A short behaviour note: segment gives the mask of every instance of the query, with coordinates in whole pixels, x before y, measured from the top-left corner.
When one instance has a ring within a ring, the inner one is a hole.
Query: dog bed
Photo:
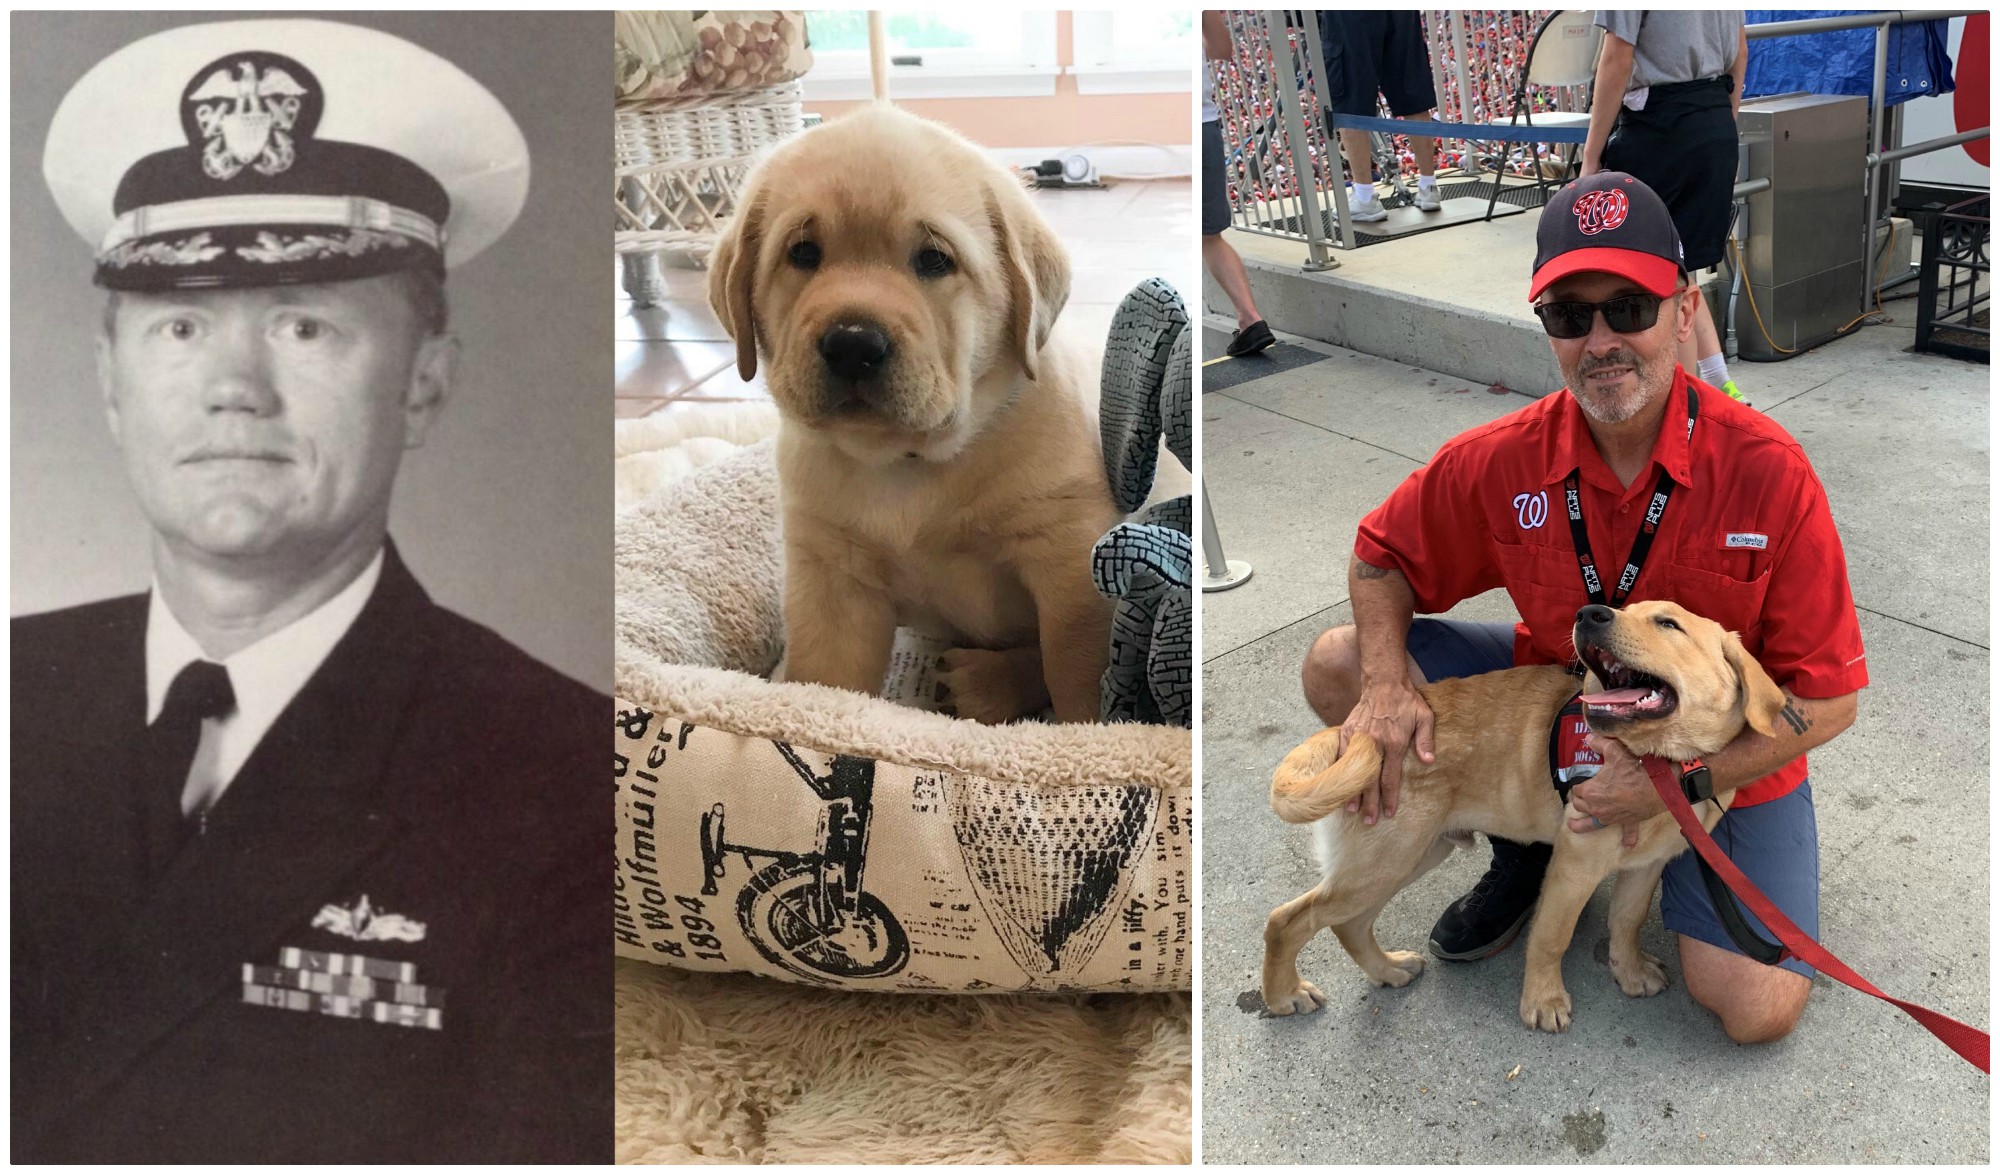
[[[690,473],[618,518],[618,727],[615,765],[619,815],[616,945],[620,955],[699,970],[737,970],[826,986],[893,991],[1186,990],[1192,982],[1191,744],[1187,730],[1145,724],[984,726],[825,686],[766,682],[782,641],[775,468],[768,439]]]
[[[1192,1155],[1191,1001],[1187,995],[996,994],[998,986],[963,985],[983,996],[853,993],[767,960],[765,969],[792,982],[619,960],[616,979],[616,1152],[619,1162],[1190,1162]],[[727,722],[726,707],[741,696],[809,706],[825,701],[842,748],[897,756],[961,723],[836,691],[760,681],[778,660],[781,641],[775,483],[768,406],[688,407],[618,425],[619,680],[628,724],[635,698],[643,698],[654,746],[671,709]],[[1056,739],[1045,754],[1010,763],[1008,731],[988,730],[962,761],[1005,776],[1044,780],[1069,744]],[[1148,751],[1183,814],[1190,784],[1186,733],[1150,727]],[[678,921],[682,913],[728,927],[737,910],[718,893],[699,914],[675,903],[676,942],[697,950],[701,923]],[[730,844],[746,838],[752,825],[729,807],[721,831]],[[1066,978],[1014,970],[1019,986],[1077,986]],[[812,796],[783,757],[783,794]],[[732,857],[717,887],[741,885],[747,876]],[[672,852],[701,857],[697,825]],[[758,723],[787,722],[785,708],[754,707]],[[1048,957],[1033,936],[1019,936],[1031,961]],[[725,805],[757,797],[751,783],[722,800]],[[662,962],[667,952],[626,947],[624,953]],[[1188,837],[1189,827],[1163,830],[1155,808],[1155,835]],[[800,819],[794,827],[810,843],[819,830]],[[630,826],[620,828],[620,847],[638,842]],[[877,898],[877,870],[867,873],[866,893]],[[1001,941],[991,965],[1014,960]],[[626,751],[628,774],[647,761]],[[896,741],[870,742],[879,728]]]

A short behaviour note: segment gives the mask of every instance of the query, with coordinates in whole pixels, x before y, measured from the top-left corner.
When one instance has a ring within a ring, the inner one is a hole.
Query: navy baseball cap
[[[1628,278],[1656,296],[1672,294],[1683,268],[1681,243],[1670,213],[1654,191],[1630,174],[1609,171],[1596,173],[1562,188],[1545,206],[1537,228],[1537,251],[1529,299],[1534,300],[1552,283],[1578,272],[1607,272]]]

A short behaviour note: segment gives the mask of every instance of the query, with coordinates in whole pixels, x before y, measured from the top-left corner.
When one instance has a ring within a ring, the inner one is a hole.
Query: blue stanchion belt
[[[1433,122],[1339,114],[1334,114],[1331,119],[1336,129],[1349,129],[1396,134],[1489,141],[1544,143],[1585,143],[1588,136],[1588,126],[1548,127],[1525,125],[1500,125]]]

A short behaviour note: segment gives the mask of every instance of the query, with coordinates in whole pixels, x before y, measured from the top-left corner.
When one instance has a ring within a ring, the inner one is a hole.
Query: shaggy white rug
[[[913,996],[840,992],[740,975],[687,972],[620,959],[616,977],[616,1151],[619,1162],[1097,1162],[1190,1163],[1192,1156],[1191,997],[1185,993],[1159,995]],[[775,422],[762,406],[738,411],[675,412],[618,426],[620,524],[641,527],[646,510],[682,475],[769,434]],[[621,565],[631,591],[678,576],[646,575]],[[691,645],[738,643],[714,633],[676,634]],[[746,661],[768,654],[760,648],[729,650]]]
[[[831,991],[746,976],[683,972],[620,959],[617,974],[617,1157],[620,1162],[769,1162],[1188,1163],[1191,1159],[1191,1003],[1189,995],[1111,996],[892,996]]]

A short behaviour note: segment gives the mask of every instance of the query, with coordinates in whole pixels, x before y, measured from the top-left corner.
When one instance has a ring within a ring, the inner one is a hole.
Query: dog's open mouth
[[[1669,716],[1677,708],[1677,695],[1670,684],[1619,661],[1607,651],[1594,645],[1579,649],[1580,656],[1606,687],[1603,691],[1581,696],[1590,718],[1615,721],[1654,720]]]

